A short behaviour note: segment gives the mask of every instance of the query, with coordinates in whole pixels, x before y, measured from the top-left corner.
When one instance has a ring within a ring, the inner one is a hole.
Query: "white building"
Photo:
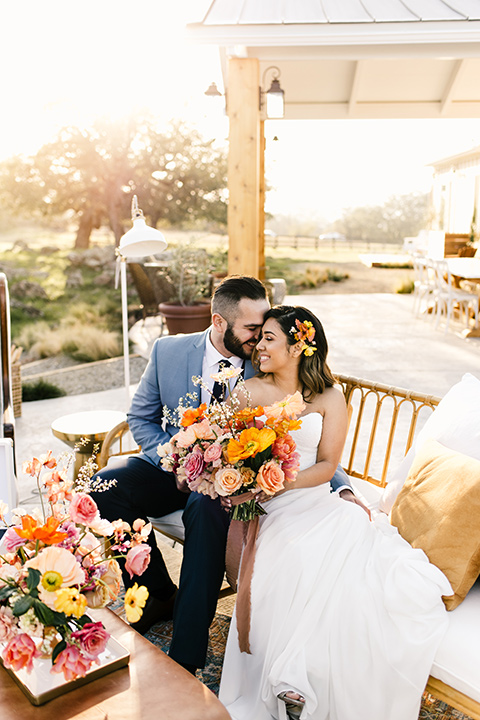
[[[434,174],[431,196],[431,229],[453,234],[470,234],[472,230],[472,224],[476,219],[477,231],[480,231],[480,146],[464,152],[432,163]]]

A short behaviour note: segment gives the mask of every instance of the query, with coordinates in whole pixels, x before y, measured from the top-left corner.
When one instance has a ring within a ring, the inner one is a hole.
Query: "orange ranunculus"
[[[187,427],[193,424],[198,420],[203,418],[204,412],[206,411],[207,407],[206,403],[202,403],[198,408],[188,408],[183,414],[181,420],[181,424],[183,427]]]
[[[259,429],[252,427],[241,432],[238,439],[232,438],[229,442],[227,449],[228,459],[230,463],[235,463],[242,459],[249,457],[254,457],[257,453],[261,452],[271,445],[272,445],[276,438],[276,433],[270,428],[265,427],[259,430]]]
[[[249,423],[253,422],[256,417],[260,417],[264,414],[264,410],[262,406],[254,407],[250,407],[248,406],[241,410],[235,413],[234,419],[235,427],[239,428],[243,426],[248,426]]]
[[[61,521],[50,515],[44,525],[39,526],[36,520],[31,515],[26,515],[22,517],[22,529],[14,527],[17,534],[24,539],[32,541],[37,540],[42,542],[47,545],[51,545],[60,543],[67,539],[68,534],[64,532],[58,532],[57,529]]]

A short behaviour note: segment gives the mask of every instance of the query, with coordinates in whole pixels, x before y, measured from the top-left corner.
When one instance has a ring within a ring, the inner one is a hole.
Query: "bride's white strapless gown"
[[[422,696],[436,650],[446,629],[447,617],[441,596],[451,594],[450,584],[441,571],[429,563],[423,551],[413,549],[388,522],[387,516],[371,523],[362,509],[332,493],[328,484],[313,488],[292,490],[264,504],[268,514],[261,517],[251,590],[250,654],[240,653],[234,614],[227,643],[219,697],[234,720],[271,720],[278,717],[277,693],[292,688],[306,697],[301,719],[324,720],[417,720]],[[322,416],[316,412],[302,417],[302,427],[293,434],[300,455],[302,469],[314,464],[322,427]]]

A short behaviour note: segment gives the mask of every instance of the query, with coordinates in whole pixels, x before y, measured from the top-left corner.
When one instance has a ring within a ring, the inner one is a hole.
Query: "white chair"
[[[436,304],[436,316],[435,327],[438,327],[441,317],[445,315],[445,332],[447,332],[454,310],[458,309],[460,316],[464,314],[466,328],[468,329],[471,317],[474,318],[475,328],[478,324],[479,304],[479,296],[475,293],[468,292],[455,287],[448,267],[448,263],[444,260],[437,260],[435,263],[436,287],[434,295]]]
[[[414,278],[414,293],[413,312],[417,317],[422,313],[427,314],[430,306],[430,300],[433,303],[434,294],[436,286],[435,273],[432,260],[415,253],[412,257],[415,277]],[[422,309],[422,302],[426,303]]]

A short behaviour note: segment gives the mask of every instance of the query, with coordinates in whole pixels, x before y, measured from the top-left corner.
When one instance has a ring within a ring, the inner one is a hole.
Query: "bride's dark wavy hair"
[[[302,395],[306,401],[313,399],[315,395],[320,394],[327,388],[333,386],[336,381],[326,361],[328,350],[328,345],[323,327],[318,318],[309,310],[301,306],[292,306],[280,305],[272,308],[265,314],[264,322],[270,318],[276,320],[287,339],[288,345],[293,346],[298,342],[290,328],[295,327],[295,319],[301,322],[310,321],[315,329],[315,345],[317,349],[312,355],[308,356],[302,351],[298,370],[299,378],[302,385]],[[255,348],[252,358],[253,363],[258,369],[258,352]],[[265,377],[267,373],[258,372],[260,377]]]

